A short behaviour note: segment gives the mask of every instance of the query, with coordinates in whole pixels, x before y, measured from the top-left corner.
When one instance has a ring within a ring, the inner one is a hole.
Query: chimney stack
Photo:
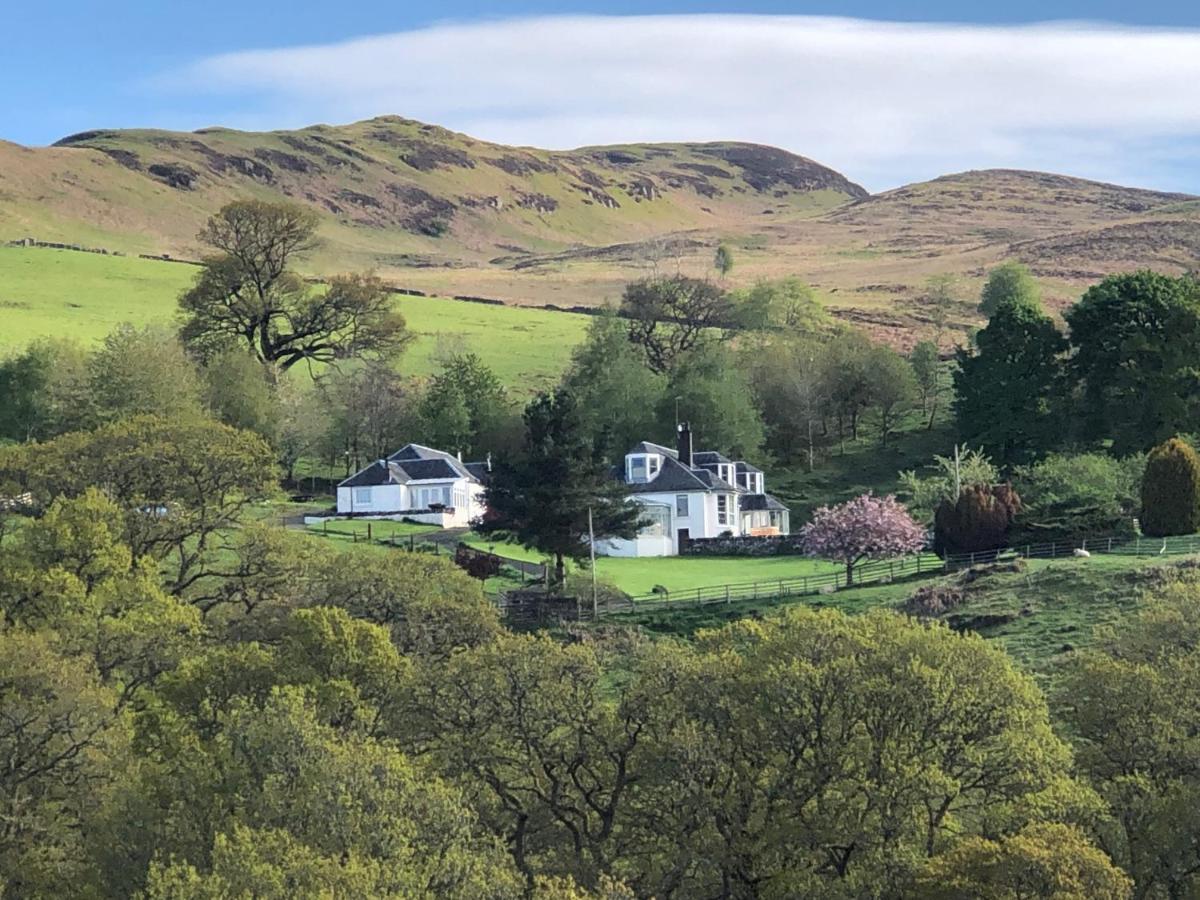
[[[689,422],[682,422],[677,427],[677,451],[680,462],[689,467],[693,466],[693,457],[692,436]]]

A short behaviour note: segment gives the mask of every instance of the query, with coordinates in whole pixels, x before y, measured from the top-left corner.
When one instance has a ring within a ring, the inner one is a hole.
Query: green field
[[[54,336],[97,341],[119,323],[169,324],[174,320],[176,296],[192,281],[197,269],[186,264],[60,250],[0,247],[0,353],[18,349],[37,337]],[[404,373],[427,376],[437,368],[438,349],[474,351],[519,396],[554,384],[567,364],[572,347],[581,340],[589,318],[582,315],[425,297],[397,297],[397,303],[417,339],[397,364]]]
[[[770,582],[838,571],[842,568],[826,561],[796,556],[776,556],[772,557],[653,557],[633,558],[597,557],[596,569],[598,577],[614,585],[624,592],[635,596],[648,594],[660,585],[668,590],[673,597],[684,597],[687,591],[736,583],[764,582],[764,590]],[[471,535],[464,540],[468,545],[511,558],[533,562],[545,562],[545,556],[517,545],[497,542],[481,536]]]

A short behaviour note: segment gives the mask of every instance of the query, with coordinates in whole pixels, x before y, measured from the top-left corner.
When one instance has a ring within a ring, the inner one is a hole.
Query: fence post
[[[1140,555],[1140,535],[1138,535],[1136,539],[1135,555]]]
[[[1082,540],[1081,545],[1081,549],[1086,552],[1087,550],[1086,542],[1086,538]]]
[[[372,524],[369,520],[367,523],[367,541],[371,542],[373,538],[372,531]]]
[[[1057,545],[1056,542],[1051,542],[1051,558],[1056,558],[1056,549]]]
[[[729,584],[725,584],[725,600],[726,604],[730,604],[730,588]]]
[[[973,566],[975,565],[975,553],[973,550],[970,555],[970,565]]]
[[[807,576],[803,576],[803,580],[802,589],[805,594],[809,593],[808,592],[808,581]]]
[[[921,574],[921,554],[917,554],[916,568],[917,574]]]
[[[781,578],[779,581],[779,594],[780,598],[785,597],[784,590],[784,580]]]
[[[325,536],[328,532],[328,520],[326,519],[322,521],[322,531]]]
[[[696,605],[698,608],[701,604],[701,592],[702,590],[699,586],[696,591]]]

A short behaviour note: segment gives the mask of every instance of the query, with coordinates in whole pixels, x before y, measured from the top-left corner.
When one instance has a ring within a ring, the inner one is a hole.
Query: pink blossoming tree
[[[864,559],[889,558],[921,550],[926,542],[926,534],[894,496],[876,497],[869,492],[836,507],[822,507],[815,512],[811,521],[802,528],[801,533],[806,555],[840,561],[846,565],[846,584],[853,584],[854,567]]]

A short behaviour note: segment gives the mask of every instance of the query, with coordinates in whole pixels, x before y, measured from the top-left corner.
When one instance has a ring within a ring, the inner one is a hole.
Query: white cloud
[[[318,121],[339,122],[392,113],[437,123],[489,140],[558,148],[627,141],[740,139],[774,144],[817,159],[876,189],[957,170],[997,166],[1046,169],[1137,184],[1200,190],[1200,178],[1185,171],[1200,130],[1200,30],[1161,30],[1069,23],[1022,26],[917,25],[799,16],[676,15],[621,17],[554,17],[449,24],[327,45],[240,52],[208,58],[171,77],[172,90],[211,91],[237,98],[244,126],[293,127]]]

